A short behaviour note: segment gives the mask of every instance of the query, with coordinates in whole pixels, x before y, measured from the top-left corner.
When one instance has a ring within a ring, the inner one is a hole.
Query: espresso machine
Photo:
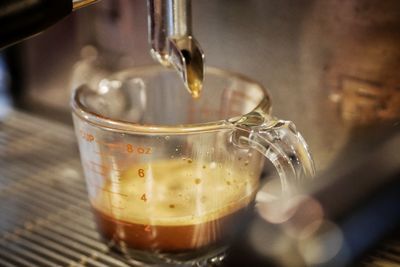
[[[400,115],[399,87],[400,7],[398,1],[363,0],[359,1],[234,1],[229,0],[207,1],[191,1],[172,1],[105,0],[101,1],[68,1],[64,7],[57,0],[58,13],[48,10],[51,20],[30,31],[16,31],[11,27],[0,27],[0,45],[5,46],[33,34],[75,10],[72,14],[40,35],[4,50],[10,90],[19,108],[2,126],[10,141],[1,154],[0,176],[17,181],[15,185],[5,182],[12,199],[5,194],[6,204],[24,211],[19,213],[2,206],[9,219],[0,223],[6,239],[14,245],[0,251],[0,264],[28,266],[30,261],[39,266],[63,265],[69,260],[76,265],[103,266],[126,266],[124,260],[97,241],[84,203],[71,198],[81,199],[85,190],[79,182],[79,163],[73,160],[77,152],[64,146],[75,141],[71,133],[68,100],[72,89],[85,81],[95,84],[113,71],[137,65],[153,64],[155,60],[166,67],[174,68],[185,84],[191,84],[187,63],[189,54],[197,78],[203,79],[205,53],[208,65],[223,67],[255,78],[267,86],[273,98],[275,113],[294,121],[311,147],[318,172],[316,179],[327,182],[308,184],[301,190],[307,198],[294,198],[294,219],[283,223],[271,222],[267,211],[261,218],[251,218],[234,246],[227,266],[243,266],[247,263],[252,266],[350,266],[355,263],[364,266],[388,266],[398,264],[398,209],[392,205],[398,200],[398,163],[396,153],[398,142],[396,126]],[[35,194],[37,207],[27,204],[31,199],[25,195],[32,182],[17,178],[28,175],[29,171],[34,171],[51,182],[35,178],[44,188],[61,185],[51,177],[52,170],[72,185],[62,197],[65,202],[71,201],[64,213],[54,212],[62,204],[40,187]],[[309,218],[315,220],[306,224],[315,226],[322,213],[330,219],[316,238],[309,242],[293,238],[293,230],[302,229]],[[33,130],[52,129],[28,138],[33,142],[23,143],[24,133]],[[19,21],[26,23],[19,29],[31,29],[27,15],[21,15]],[[80,226],[75,235],[69,236],[65,231],[74,228],[74,224]],[[33,221],[25,218],[31,208],[37,216]],[[40,153],[46,160],[30,160]],[[0,5],[20,2],[3,0]],[[26,145],[33,150],[29,153],[23,151]],[[311,213],[309,217],[300,216],[304,211]],[[45,7],[56,1],[43,1]],[[64,252],[62,246],[70,248],[72,252]],[[39,143],[43,135],[47,144]],[[54,120],[65,124],[53,125]],[[36,141],[41,147],[32,146]],[[21,165],[26,171],[18,170]]]
[[[148,14],[149,40],[151,47],[150,51],[154,59],[164,66],[169,67],[171,66],[175,68],[182,79],[186,87],[191,94],[195,96],[199,95],[202,87],[204,67],[204,54],[195,38],[192,34],[191,17],[191,2],[185,0],[163,1],[160,0],[156,1],[150,0],[148,3]],[[83,0],[69,1],[69,0],[62,3],[51,1],[40,1],[32,3],[28,1],[3,1],[0,8],[4,11],[1,20],[3,26],[0,35],[2,36],[0,47],[9,45],[15,42],[19,41],[43,30],[67,15],[71,12],[96,2],[95,0]],[[32,17],[32,19],[26,19],[27,16]]]

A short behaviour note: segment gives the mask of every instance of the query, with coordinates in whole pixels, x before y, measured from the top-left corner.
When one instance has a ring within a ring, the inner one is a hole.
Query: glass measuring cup
[[[202,265],[220,260],[243,217],[254,201],[259,184],[259,178],[265,157],[276,167],[284,191],[289,191],[301,180],[313,175],[314,169],[306,144],[291,122],[278,120],[271,116],[271,102],[267,91],[259,84],[243,76],[214,68],[207,68],[204,90],[200,99],[194,99],[186,92],[181,81],[174,72],[158,66],[153,66],[123,71],[101,81],[98,88],[90,88],[84,85],[75,90],[72,101],[74,123],[90,200],[100,233],[115,247],[135,261],[150,264]]]

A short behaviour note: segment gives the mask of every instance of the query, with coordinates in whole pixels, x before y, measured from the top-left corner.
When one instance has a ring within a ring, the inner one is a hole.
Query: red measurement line
[[[124,147],[124,144],[118,143],[117,144],[111,143],[104,143],[104,145],[110,148],[119,148]]]
[[[120,173],[121,173],[125,170],[121,169],[117,169],[111,166],[95,162],[96,161],[89,161],[89,163],[95,166],[100,168],[105,171],[110,170]]]
[[[107,147],[110,149],[115,149],[124,148],[125,146],[125,144],[121,143],[109,143],[97,140],[94,141],[99,145]]]

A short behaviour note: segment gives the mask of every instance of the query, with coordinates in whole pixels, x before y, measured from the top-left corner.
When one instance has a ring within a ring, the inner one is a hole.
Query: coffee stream
[[[189,91],[193,98],[199,98],[203,84],[201,79],[197,76],[196,72],[194,71],[190,68],[188,68],[187,73],[187,80],[188,78],[187,85]]]
[[[198,56],[192,56],[192,55],[188,50],[184,49],[180,50],[185,62],[185,66],[186,78],[184,81],[186,87],[193,98],[199,98],[202,89],[203,83],[203,73],[204,65],[203,61],[198,59],[202,59],[202,57],[197,55]]]
[[[233,233],[245,211],[254,197],[254,192],[258,185],[258,177],[242,167],[228,166],[219,165],[215,163],[196,163],[191,160],[169,160],[152,162],[149,166],[141,165],[133,166],[125,172],[119,180],[107,183],[92,203],[100,230],[105,238],[113,241],[120,246],[135,249],[163,252],[185,252],[214,245],[223,242]]]

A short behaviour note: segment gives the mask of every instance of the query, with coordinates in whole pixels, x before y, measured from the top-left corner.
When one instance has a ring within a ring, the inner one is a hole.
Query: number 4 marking
[[[144,201],[145,203],[147,201],[146,194],[143,194],[140,199]]]

